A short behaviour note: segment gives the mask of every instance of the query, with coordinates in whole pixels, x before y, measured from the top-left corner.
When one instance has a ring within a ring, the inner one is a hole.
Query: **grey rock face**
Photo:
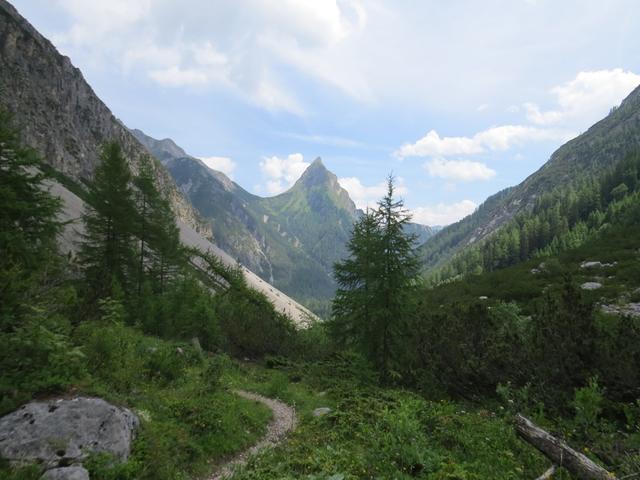
[[[133,171],[137,172],[141,159],[150,154],[97,96],[85,80],[80,70],[73,66],[69,58],[60,54],[55,47],[21,16],[14,7],[4,0],[0,0],[0,93],[0,106],[14,113],[16,121],[23,127],[23,140],[41,154],[42,158],[54,168],[77,180],[90,180],[99,161],[101,145],[114,139],[121,144]],[[170,201],[177,217],[203,234],[210,234],[210,229],[200,222],[192,206],[180,193],[166,170],[157,161],[154,165],[154,174],[157,186]]]
[[[15,464],[37,463],[49,468],[66,466],[80,462],[91,452],[111,454],[116,460],[123,461],[127,460],[139,421],[136,415],[128,409],[117,407],[99,398],[78,397],[73,399],[62,399],[43,402],[31,402],[0,419],[0,456]],[[74,477],[51,477],[55,478],[76,478]]]
[[[66,467],[57,468],[49,470],[43,474],[40,480],[89,480],[89,473],[84,467],[80,466],[72,466]]]
[[[598,282],[586,282],[581,285],[581,289],[586,290],[594,290],[602,288],[602,284]]]

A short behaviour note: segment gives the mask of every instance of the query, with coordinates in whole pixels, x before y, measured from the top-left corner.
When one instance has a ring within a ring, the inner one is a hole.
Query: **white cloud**
[[[477,112],[482,112],[488,109],[489,108],[489,104],[485,104],[487,103],[479,105],[476,109]]]
[[[432,206],[419,207],[412,210],[413,221],[421,224],[435,226],[443,226],[448,225],[457,221],[472,213],[479,206],[474,202],[470,200],[463,200],[459,202],[448,204],[442,203]]]
[[[482,153],[483,149],[473,138],[465,137],[440,137],[436,130],[431,130],[423,137],[413,144],[404,144],[396,154],[401,157],[420,156],[441,156]]]
[[[434,130],[429,131],[426,135],[413,144],[404,144],[395,154],[400,157],[429,156],[434,156],[438,157],[456,155],[469,155],[481,153],[488,151],[499,151],[506,150],[514,146],[537,141],[565,141],[572,138],[572,134],[562,131],[519,125],[503,125],[485,130],[477,133],[472,137],[442,137]]]
[[[262,172],[266,179],[266,192],[271,195],[276,195],[283,192],[293,185],[310,164],[304,161],[303,155],[299,153],[288,154],[287,158],[282,158],[275,156],[263,158],[259,165]]]
[[[359,178],[355,177],[345,177],[338,180],[341,187],[345,189],[358,208],[363,209],[370,207],[374,207],[377,203],[387,192],[387,182],[381,182],[375,185],[367,186],[362,184]],[[395,178],[395,195],[401,196],[406,194],[408,190],[404,183],[404,179],[400,178]]]
[[[616,106],[636,87],[640,84],[640,75],[619,68],[611,70],[585,71],[577,73],[575,78],[551,89],[551,93],[555,98],[559,108],[546,111],[542,111],[537,104],[529,102],[523,105],[529,121],[538,125],[550,125],[563,123],[577,124],[583,128],[593,123],[605,115],[611,107]]]
[[[488,180],[494,177],[497,173],[492,169],[487,167],[484,163],[466,160],[447,160],[443,158],[435,158],[422,165],[431,176],[449,180],[454,180],[467,182],[477,180]]]
[[[198,157],[206,166],[214,170],[220,171],[232,179],[233,173],[237,165],[232,159],[228,157],[218,156],[211,156],[209,157]]]
[[[205,2],[201,0],[186,0],[182,2],[153,2],[149,0],[114,0],[107,2],[88,2],[84,0],[57,0],[69,16],[70,28],[53,36],[55,44],[75,58],[84,56],[87,63],[105,68],[120,65],[124,73],[139,74],[164,87],[183,88],[223,88],[252,104],[271,111],[284,111],[303,116],[304,108],[285,78],[278,78],[276,74],[285,63],[308,75],[326,81],[342,76],[329,73],[333,70],[323,58],[345,41],[362,30],[366,24],[367,13],[359,0],[316,0],[312,1],[282,0],[275,9],[271,0],[247,0],[235,2]],[[348,81],[336,80],[333,84],[355,94],[364,90],[364,82],[347,88]]]

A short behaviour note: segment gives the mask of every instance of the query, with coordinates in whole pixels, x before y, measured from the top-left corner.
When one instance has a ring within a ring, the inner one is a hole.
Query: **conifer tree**
[[[402,342],[407,333],[411,301],[419,270],[419,265],[414,246],[416,236],[405,234],[405,227],[411,217],[403,207],[403,202],[394,198],[393,176],[389,176],[386,196],[378,203],[378,208],[372,213],[367,212],[355,225],[351,239],[347,246],[350,256],[333,267],[338,286],[333,305],[331,328],[334,335],[339,341],[359,347],[379,369],[381,383],[388,383],[393,369],[393,361],[401,356]]]
[[[157,215],[156,211],[160,208],[160,203],[162,199],[154,183],[154,179],[149,159],[145,158],[141,163],[139,175],[135,177],[133,182],[136,189],[135,197],[137,214],[137,219],[135,231],[138,245],[137,258],[137,273],[136,277],[137,287],[137,296],[141,295],[142,287],[145,281],[145,270],[155,258],[152,246],[160,243],[161,228],[153,223],[156,219]]]
[[[382,275],[379,287],[378,298],[383,301],[380,310],[380,316],[376,330],[381,337],[382,349],[379,365],[381,380],[384,384],[389,380],[392,359],[396,357],[402,347],[400,340],[405,336],[413,291],[419,272],[419,263],[415,248],[416,237],[405,233],[404,229],[411,217],[404,207],[403,200],[394,200],[394,177],[389,175],[387,185],[387,194],[378,204],[377,214],[381,221],[382,243]]]
[[[132,179],[130,169],[119,144],[114,141],[103,146],[100,165],[96,168],[94,181],[90,187],[87,210],[83,218],[85,227],[79,256],[94,300],[111,294],[111,284],[118,283],[126,292],[131,284],[132,274],[135,270],[134,259],[134,240],[136,212],[132,189],[130,185]]]
[[[41,161],[33,151],[22,147],[20,143],[19,132],[13,125],[10,114],[0,109],[0,253],[0,331],[9,330],[15,325],[25,304],[33,305],[37,296],[34,291],[43,280],[43,276],[52,270],[50,265],[56,261],[57,251],[56,239],[62,224],[55,218],[61,207],[60,199],[54,197],[44,188],[42,182],[48,177],[44,174]]]
[[[156,205],[151,213],[151,219],[152,239],[151,246],[154,252],[154,261],[151,267],[151,273],[153,281],[157,287],[158,292],[162,293],[166,288],[167,284],[176,273],[186,262],[186,254],[183,247],[180,242],[179,233],[179,229],[177,225],[175,216],[168,201],[162,197],[158,196]]]
[[[332,317],[331,328],[336,339],[348,345],[355,346],[364,350],[368,357],[377,358],[380,352],[374,334],[375,297],[379,275],[381,247],[380,239],[381,233],[378,218],[375,212],[368,210],[354,225],[352,235],[347,245],[350,256],[341,262],[336,263],[334,267],[334,276],[339,287],[336,293],[332,306]]]

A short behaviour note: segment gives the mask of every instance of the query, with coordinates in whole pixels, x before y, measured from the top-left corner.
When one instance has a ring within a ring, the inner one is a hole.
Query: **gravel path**
[[[254,445],[248,449],[241,452],[222,465],[210,476],[208,480],[220,480],[232,478],[233,470],[236,466],[244,464],[250,456],[256,453],[264,448],[273,446],[280,442],[288,432],[294,429],[297,423],[297,417],[294,409],[282,402],[253,393],[242,390],[234,390],[233,393],[247,399],[259,402],[270,408],[273,414],[273,418],[269,424],[265,436]]]

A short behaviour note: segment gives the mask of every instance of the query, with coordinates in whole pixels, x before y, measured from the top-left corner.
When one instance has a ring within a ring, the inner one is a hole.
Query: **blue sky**
[[[360,207],[373,202],[382,194],[384,178],[391,171],[398,177],[399,191],[419,223],[448,224],[473,211],[487,196],[523,180],[543,164],[558,146],[586,129],[620,102],[640,81],[640,4],[637,0],[579,1],[516,0],[486,1],[333,0],[13,0],[17,9],[79,67],[98,95],[127,126],[140,129],[157,138],[170,137],[191,154],[205,159],[250,191],[263,196],[278,193],[290,186],[317,155],[335,173]]]

